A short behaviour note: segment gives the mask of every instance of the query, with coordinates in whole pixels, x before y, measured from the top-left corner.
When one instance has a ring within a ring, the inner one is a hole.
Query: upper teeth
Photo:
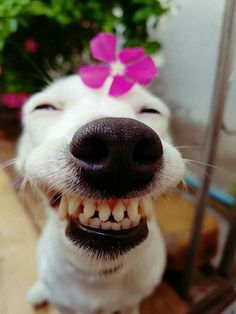
[[[99,206],[98,204],[97,210],[99,214],[99,218],[100,218],[102,222],[107,221],[111,214],[111,212],[110,208],[108,204],[104,202],[102,202]]]
[[[127,229],[136,226],[139,222],[142,217],[149,218],[151,214],[153,205],[153,201],[151,197],[147,196],[139,199],[135,199],[114,201],[98,201],[91,199],[72,198],[68,196],[63,195],[60,202],[59,211],[59,217],[62,221],[69,215],[78,218],[81,223],[85,225],[90,225],[95,228],[101,228],[105,230],[114,230]]]
[[[126,209],[124,204],[120,201],[115,205],[115,206],[112,212],[114,219],[118,222],[122,221],[124,217],[124,214]]]
[[[68,211],[68,213],[71,215],[75,212],[79,205],[79,200],[75,198],[73,199],[69,202]]]
[[[96,209],[95,204],[93,200],[86,200],[83,202],[84,208],[84,214],[86,218],[89,218],[93,216],[95,212]]]
[[[135,220],[137,218],[138,212],[138,200],[134,200],[134,201],[129,203],[127,208],[128,216],[132,219],[130,220]]]
[[[66,218],[67,214],[68,206],[67,199],[64,197],[63,196],[60,203],[59,212],[59,219],[64,220]]]

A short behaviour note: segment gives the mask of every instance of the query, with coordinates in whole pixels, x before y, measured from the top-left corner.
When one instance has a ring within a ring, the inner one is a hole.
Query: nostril
[[[163,152],[163,150],[161,142],[159,140],[158,142],[152,138],[147,138],[141,140],[135,145],[133,153],[133,161],[136,163],[145,165],[152,164],[158,160],[162,156]]]
[[[75,145],[73,150],[73,146],[72,145],[71,151],[72,155],[78,159],[79,159],[89,164],[93,164],[100,163],[106,159],[108,158],[108,150],[106,144],[100,138],[94,137],[88,137],[83,140],[79,145]]]

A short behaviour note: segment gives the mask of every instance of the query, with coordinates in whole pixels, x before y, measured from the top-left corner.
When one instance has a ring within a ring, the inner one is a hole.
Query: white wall
[[[182,112],[185,116],[189,116],[196,121],[206,122],[207,120],[211,101],[214,78],[216,67],[220,33],[224,9],[225,0],[177,0],[178,13],[173,16],[165,17],[161,20],[155,35],[163,44],[165,57],[165,63],[162,68],[161,72],[161,76],[164,82],[164,90],[169,99],[183,107]],[[227,123],[236,128],[236,82],[234,81],[230,90],[226,113]],[[235,61],[236,59],[236,48],[235,50]],[[234,67],[236,70],[236,63]]]
[[[176,14],[164,17],[160,21],[157,30],[151,32],[151,36],[160,40],[163,45],[165,62],[161,68],[161,91],[165,99],[181,108],[179,112],[182,119],[176,119],[171,123],[177,123],[177,127],[173,133],[175,142],[179,145],[187,145],[201,147],[204,142],[205,136],[205,128],[201,125],[207,123],[209,115],[215,74],[216,74],[216,68],[221,29],[223,18],[225,0],[171,0],[176,3],[177,9]],[[217,166],[219,170],[214,169],[214,175],[211,182],[226,190],[230,190],[232,186],[236,181],[236,136],[225,135],[222,131],[217,154]],[[231,79],[224,119],[229,127],[236,129],[236,47],[235,47]],[[196,160],[201,160],[202,156],[202,149],[186,149],[182,151],[185,157]],[[199,163],[194,171],[197,175],[202,174]]]

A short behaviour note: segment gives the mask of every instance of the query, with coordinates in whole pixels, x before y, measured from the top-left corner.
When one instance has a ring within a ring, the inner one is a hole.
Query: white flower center
[[[117,61],[111,64],[111,75],[114,76],[119,75],[123,75],[125,70],[125,65],[120,62],[121,61]]]

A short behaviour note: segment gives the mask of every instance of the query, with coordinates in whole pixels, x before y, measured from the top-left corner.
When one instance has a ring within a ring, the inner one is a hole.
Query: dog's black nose
[[[147,187],[152,181],[160,164],[163,153],[163,149],[161,141],[157,134],[151,128],[136,120],[125,118],[102,118],[89,123],[82,127],[75,134],[70,145],[70,152],[76,158],[76,162],[78,166],[80,179],[84,186],[105,197],[124,197],[132,194],[132,192],[141,190]]]

